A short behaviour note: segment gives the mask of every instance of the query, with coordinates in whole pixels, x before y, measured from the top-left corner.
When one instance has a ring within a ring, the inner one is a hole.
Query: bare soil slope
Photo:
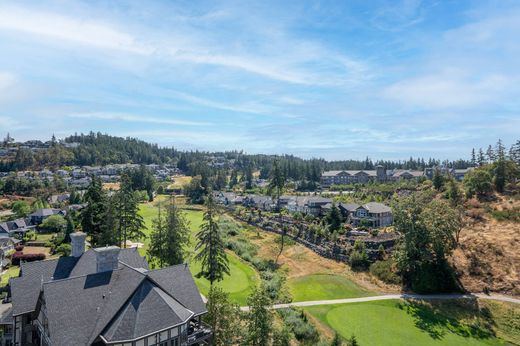
[[[485,205],[473,205],[467,213],[473,217],[466,217],[466,225],[460,234],[460,245],[453,255],[453,260],[458,271],[462,274],[461,279],[462,283],[467,290],[474,292],[481,292],[487,289],[491,291],[516,295],[520,295],[520,223],[511,221],[497,221],[488,211],[493,210],[502,210],[520,206],[520,201],[507,198],[501,197],[496,201]]]

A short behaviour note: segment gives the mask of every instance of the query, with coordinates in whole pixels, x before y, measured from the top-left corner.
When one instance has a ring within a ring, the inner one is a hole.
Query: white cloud
[[[488,75],[480,78],[472,77],[466,75],[455,71],[446,71],[441,73],[421,76],[400,81],[388,87],[383,91],[383,95],[388,98],[399,101],[407,105],[423,107],[443,108],[456,107],[477,107],[492,102],[497,101],[503,91],[512,85],[512,81],[509,77],[501,75]]]
[[[70,114],[69,117],[78,118],[94,119],[111,120],[118,120],[130,122],[148,123],[157,124],[175,125],[194,126],[207,126],[212,124],[208,122],[201,122],[182,120],[170,118],[160,118],[143,115],[136,115],[123,113],[101,112],[93,112],[89,113],[78,113]]]
[[[16,83],[17,79],[15,75],[11,73],[7,72],[0,72],[0,92],[2,93],[6,91]]]
[[[136,38],[129,34],[102,23],[65,16],[52,13],[32,11],[17,7],[3,6],[0,9],[0,29],[17,31],[30,34],[47,37],[54,40],[62,40],[77,44],[112,50],[117,50],[139,54],[150,54],[154,50],[137,42]]]

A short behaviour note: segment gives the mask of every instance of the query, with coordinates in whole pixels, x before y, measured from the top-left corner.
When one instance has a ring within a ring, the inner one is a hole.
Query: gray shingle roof
[[[148,272],[147,275],[163,289],[196,315],[208,312],[193,279],[192,275],[187,265],[181,264],[161,269]]]
[[[126,303],[112,321],[105,329],[102,334],[105,340],[112,342],[118,341],[133,340],[158,331],[163,330],[182,323],[190,319],[194,314],[187,309],[160,288],[148,280],[144,280],[136,290],[131,298]]]
[[[366,208],[370,213],[378,213],[376,214],[390,212],[393,210],[391,208],[381,203],[373,202],[369,202],[362,207]]]
[[[44,284],[44,296],[49,324],[49,332],[53,345],[59,346],[76,345],[90,345],[98,336],[101,331],[119,310],[145,278],[145,275],[123,265],[121,269],[50,282]]]
[[[62,257],[58,259],[40,261],[25,263],[21,264],[20,278],[14,278],[10,280],[12,299],[13,297],[13,315],[17,315],[35,310],[39,293],[42,283],[50,281],[91,274],[96,272],[96,264],[94,250],[88,250],[79,259],[74,257]],[[138,254],[137,249],[121,249],[119,256],[119,260],[135,268],[143,268],[148,269],[148,265],[145,259]]]

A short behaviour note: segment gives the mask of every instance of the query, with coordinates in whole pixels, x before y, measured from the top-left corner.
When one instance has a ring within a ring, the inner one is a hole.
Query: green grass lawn
[[[317,274],[313,274],[289,280],[288,285],[294,301],[304,301],[319,300],[336,299],[360,297],[374,295],[374,293],[363,289],[347,278],[339,275]]]
[[[486,325],[489,321],[468,313],[461,319],[460,313],[452,315],[454,307],[438,309],[425,305],[394,300],[339,305],[319,306],[305,308],[305,310],[315,317],[321,322],[337,332],[344,338],[355,335],[360,345],[409,346],[436,346],[440,345],[448,346],[507,345],[492,335]],[[461,311],[464,308],[458,307]]]
[[[12,266],[8,268],[5,273],[2,274],[0,280],[0,287],[6,286],[9,280],[9,278],[14,277],[18,277],[20,269],[19,266]]]
[[[228,252],[229,265],[230,269],[230,276],[225,276],[224,280],[218,283],[230,296],[233,301],[241,305],[246,305],[246,299],[255,283],[259,281],[259,276],[255,269],[243,261],[233,253]],[[190,237],[190,244],[188,250],[188,260],[190,269],[193,275],[200,271],[200,263],[193,260],[195,253],[196,235],[199,230],[202,223],[203,212],[200,210],[182,209],[189,223],[191,232]],[[157,201],[150,203],[144,203],[140,204],[140,212],[143,217],[147,230],[144,232],[149,235],[152,228],[152,220],[157,217]],[[209,281],[203,278],[195,278],[195,281],[202,294],[207,295],[209,288]],[[145,246],[139,250],[141,255],[146,255],[146,249],[149,243],[149,239],[147,237],[143,242]]]

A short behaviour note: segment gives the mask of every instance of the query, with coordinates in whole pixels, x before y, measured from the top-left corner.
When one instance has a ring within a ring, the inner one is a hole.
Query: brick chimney
[[[119,256],[120,248],[116,246],[106,246],[108,247],[94,248],[93,250],[95,254],[96,258],[96,271],[97,273],[116,270],[118,267],[119,262],[118,258]]]
[[[81,257],[85,250],[85,240],[87,235],[85,233],[81,232],[77,231],[79,232],[74,232],[70,234],[71,241],[72,251],[71,255],[74,257]]]

